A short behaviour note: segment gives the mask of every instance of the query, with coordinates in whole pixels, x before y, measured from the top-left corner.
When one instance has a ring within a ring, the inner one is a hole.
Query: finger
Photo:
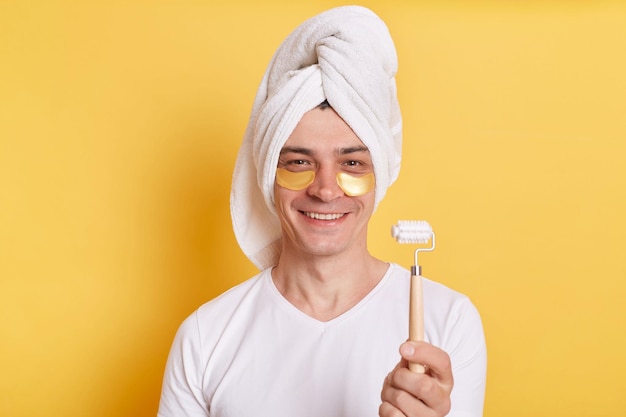
[[[406,368],[402,368],[390,374],[388,378],[388,386],[383,391],[382,396],[383,400],[388,401],[403,412],[407,416],[419,415],[420,416],[441,416],[446,415],[450,411],[451,405],[450,394],[452,388],[441,384],[432,376],[425,374],[418,374],[413,372]]]
[[[450,395],[453,384],[453,379],[449,356],[442,350],[425,342],[407,342],[401,346],[400,350],[402,356],[406,361],[425,364],[427,368],[424,374],[412,372],[406,368],[398,369],[389,375],[389,384],[396,389],[409,393],[416,398],[421,400],[429,410],[433,410],[439,415],[445,415],[450,409]]]
[[[380,405],[379,410],[379,416],[382,417],[405,417],[405,415],[399,410],[391,404],[387,402],[384,402]]]
[[[383,390],[381,394],[382,404],[378,412],[385,416],[404,416],[411,417],[415,416],[432,417],[436,416],[435,410],[431,409],[421,400],[405,390],[396,388],[390,383]],[[394,378],[391,373],[389,379],[390,381]],[[409,372],[405,368],[402,372]]]
[[[415,363],[424,365],[428,374],[436,378],[441,384],[453,386],[453,378],[451,364],[449,356],[446,352],[428,343],[424,342],[409,341],[402,344],[400,348],[400,354],[405,360],[411,363]]]

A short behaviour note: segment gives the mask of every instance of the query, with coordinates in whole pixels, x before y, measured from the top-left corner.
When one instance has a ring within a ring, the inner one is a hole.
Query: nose
[[[316,172],[314,181],[309,186],[307,189],[307,194],[311,196],[315,197],[324,202],[328,202],[343,196],[344,194],[343,190],[338,185],[336,177],[337,173],[332,167],[320,167]]]

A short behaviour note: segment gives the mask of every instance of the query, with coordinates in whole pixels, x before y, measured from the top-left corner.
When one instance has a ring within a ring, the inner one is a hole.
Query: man
[[[367,227],[370,216],[399,172],[401,121],[395,87],[396,58],[394,46],[384,23],[368,9],[354,6],[333,9],[307,20],[286,39],[273,57],[259,89],[234,173],[231,203],[234,231],[244,252],[262,272],[202,306],[181,325],[172,347],[165,374],[159,416],[290,416],[307,417],[422,416],[482,416],[485,382],[486,353],[479,315],[468,298],[432,281],[424,280],[425,330],[427,342],[407,342],[408,328],[409,271],[370,256],[367,247]],[[407,368],[409,362],[425,365],[426,373],[414,373]]]

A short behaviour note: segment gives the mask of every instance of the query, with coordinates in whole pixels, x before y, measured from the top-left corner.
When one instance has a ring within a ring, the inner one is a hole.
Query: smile
[[[318,220],[336,220],[344,216],[344,214],[342,213],[331,213],[327,214],[321,213],[308,212],[304,212],[305,215],[310,218]]]

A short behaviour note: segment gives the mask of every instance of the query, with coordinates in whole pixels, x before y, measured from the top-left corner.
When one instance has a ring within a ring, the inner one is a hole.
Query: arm
[[[159,407],[158,417],[209,417],[208,409],[201,386],[202,379],[200,345],[196,314],[193,314],[182,323],[176,335],[170,351],[166,366]]]

